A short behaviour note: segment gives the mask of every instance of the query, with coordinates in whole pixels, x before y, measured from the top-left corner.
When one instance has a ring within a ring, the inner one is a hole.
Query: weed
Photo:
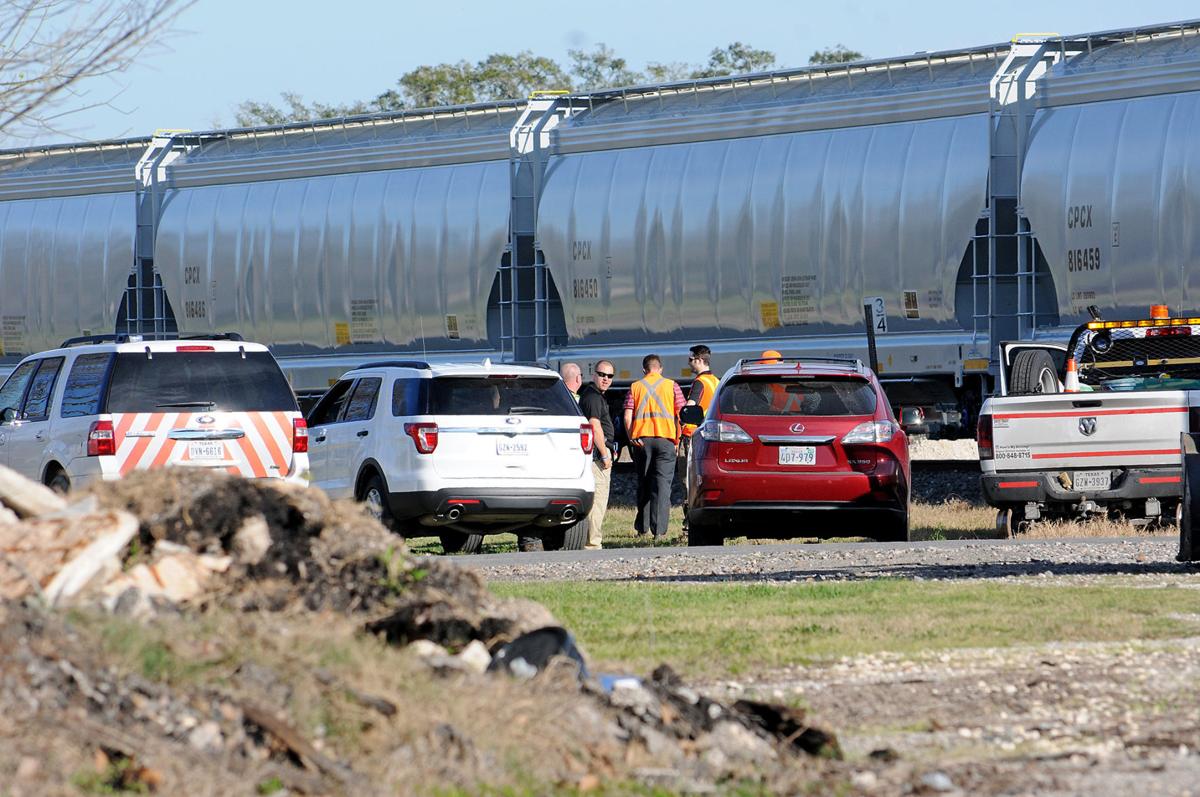
[[[274,776],[257,784],[256,791],[259,795],[267,795],[274,794],[281,791],[285,788],[281,779],[277,776]]]

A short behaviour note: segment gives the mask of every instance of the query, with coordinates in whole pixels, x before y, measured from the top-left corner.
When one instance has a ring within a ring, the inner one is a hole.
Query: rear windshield
[[[430,391],[430,415],[498,415],[519,414],[580,415],[578,405],[562,381],[555,377],[442,377],[433,379]]]
[[[276,361],[269,352],[247,352],[244,357],[240,352],[155,352],[151,358],[144,353],[121,353],[116,356],[105,409],[111,413],[193,411],[298,411],[296,400]]]
[[[722,414],[758,415],[763,416],[800,415],[840,416],[847,415],[871,415],[876,410],[876,395],[870,383],[859,378],[831,379],[780,378],[764,376],[733,378],[725,385],[720,394],[720,410]]]

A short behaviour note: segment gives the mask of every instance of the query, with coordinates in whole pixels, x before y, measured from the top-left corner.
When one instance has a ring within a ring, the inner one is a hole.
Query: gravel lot
[[[836,730],[853,765],[853,785],[864,794],[1094,795],[1099,794],[1200,795],[1200,706],[1195,686],[1200,680],[1200,637],[1158,642],[1079,643],[938,652],[915,657],[886,654],[864,655],[815,666],[797,666],[703,685],[704,690],[721,699],[741,697],[801,703],[814,721]],[[1107,584],[1157,589],[1170,585],[1200,590],[1200,572],[1174,561],[1174,536],[1117,539],[958,541],[900,544],[744,545],[717,549],[645,549],[529,555],[498,554],[469,561],[491,580],[624,580],[682,582],[742,581],[780,583],[894,577],[918,579],[987,579],[1039,585]]]

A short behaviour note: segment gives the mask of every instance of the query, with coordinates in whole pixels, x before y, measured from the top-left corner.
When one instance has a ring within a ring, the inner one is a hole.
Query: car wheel
[[[910,539],[909,535],[910,529],[910,513],[906,511],[901,519],[891,521],[882,528],[874,537],[878,542],[906,542]]]
[[[712,527],[689,520],[687,538],[688,547],[724,546],[724,534]]]
[[[475,554],[480,552],[483,540],[483,534],[473,534],[454,531],[441,531],[439,535],[444,553],[448,554],[452,553]]]
[[[996,519],[996,530],[1004,538],[1012,538],[1017,534],[1027,530],[1029,522],[1025,520],[1024,507],[1004,507],[998,511]]]
[[[66,494],[70,488],[70,479],[64,472],[58,471],[47,485],[53,491],[60,494]]]
[[[387,489],[381,476],[377,473],[373,473],[365,482],[360,490],[358,497],[367,513],[391,530],[395,530],[394,518],[391,513],[387,498]]]
[[[1179,526],[1180,548],[1177,557],[1177,561],[1190,562],[1200,560],[1200,528],[1196,528],[1200,521],[1200,454],[1194,453],[1195,449],[1194,436],[1185,436],[1183,464],[1182,485],[1183,491]]]
[[[541,539],[543,550],[583,550],[587,542],[588,530],[588,521],[585,519],[566,529],[558,529],[547,531]]]

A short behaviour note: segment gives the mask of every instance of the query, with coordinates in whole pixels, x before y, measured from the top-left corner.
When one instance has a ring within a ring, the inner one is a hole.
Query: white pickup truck
[[[1035,520],[1110,514],[1123,516],[1137,523],[1178,522],[1182,513],[1181,433],[1200,432],[1200,317],[1170,318],[1162,305],[1153,307],[1150,318],[1127,321],[1093,321],[1078,327],[1066,346],[1049,344],[1007,344],[1001,348],[1005,365],[1001,395],[984,401],[977,426],[984,498],[997,509],[997,528],[1009,536]]]

